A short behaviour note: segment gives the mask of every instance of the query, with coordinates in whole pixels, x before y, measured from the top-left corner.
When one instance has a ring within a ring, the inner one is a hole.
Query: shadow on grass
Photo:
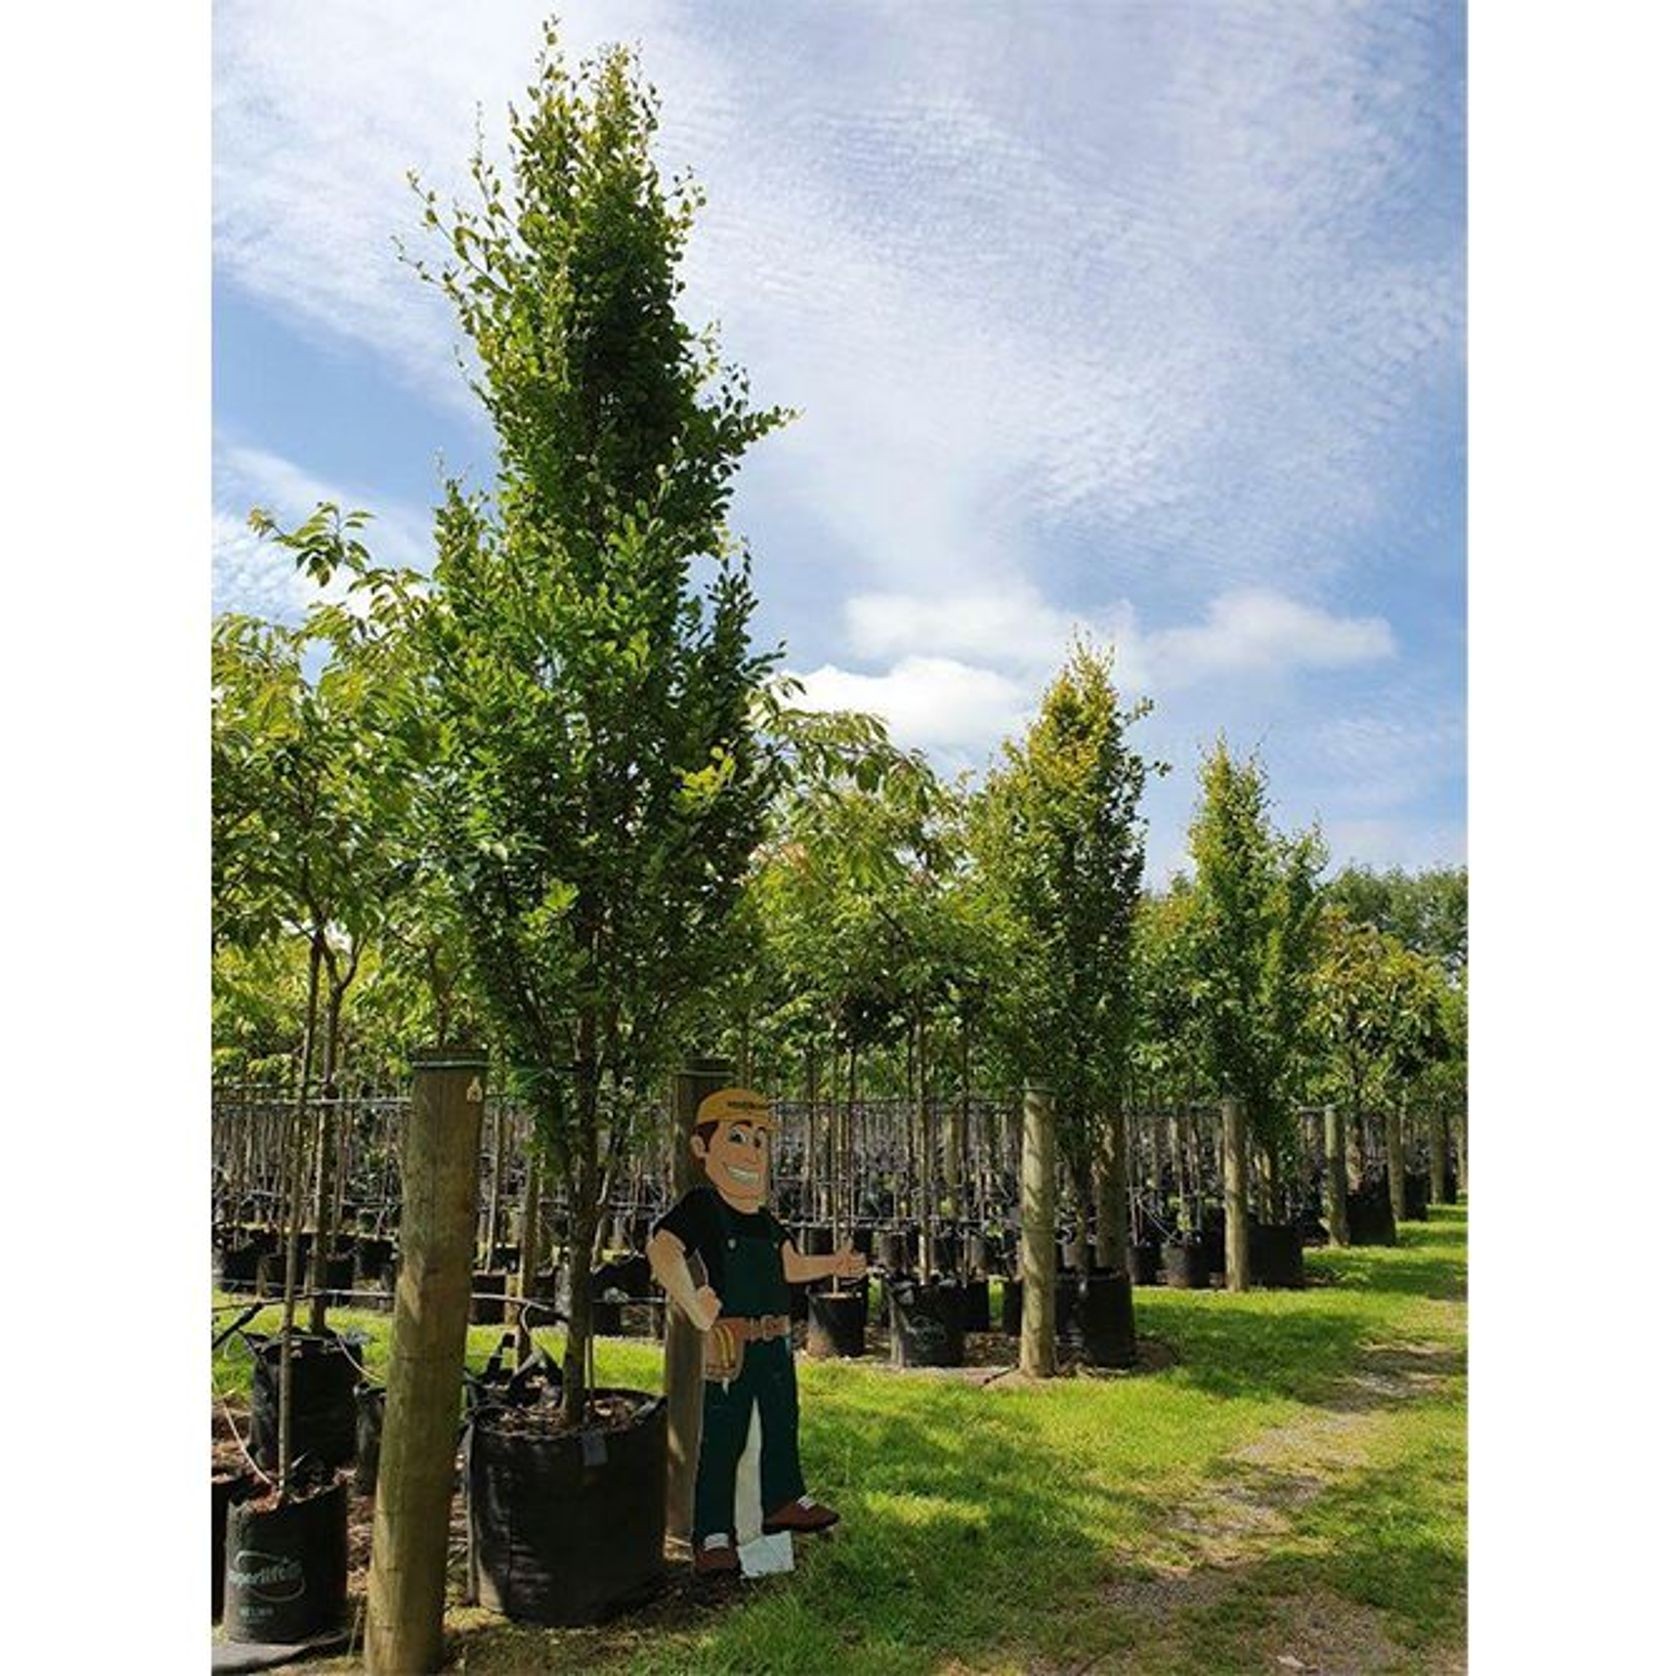
[[[1459,1207],[1435,1206],[1427,1221],[1400,1223],[1397,1247],[1318,1248],[1308,1257],[1309,1271],[1340,1288],[1445,1301],[1463,1301],[1467,1295],[1467,1234],[1464,1210]]]
[[[1353,1364],[1369,1333],[1369,1323],[1355,1308],[1318,1306],[1300,1310],[1273,1302],[1276,1294],[1250,1293],[1240,1298],[1208,1293],[1188,1294],[1146,1291],[1137,1293],[1137,1324],[1143,1332],[1160,1334],[1180,1360],[1167,1377],[1220,1397],[1318,1401]]]
[[[701,1596],[677,1579],[669,1592],[686,1597],[678,1611],[657,1608],[589,1630],[549,1631],[500,1623],[471,1630],[464,1644],[472,1671],[507,1673],[562,1668],[701,1671],[919,1673],[946,1667],[950,1660],[986,1661],[1023,1631],[1049,1651],[1085,1645],[1080,1609],[1092,1602],[1109,1555],[1108,1531],[1149,1511],[1142,1494],[1086,1482],[1041,1439],[1039,1418],[1022,1404],[1009,1404],[1004,1415],[980,1415],[973,1393],[919,1386],[899,1397],[865,1390],[825,1391],[805,1427],[810,1470],[846,1517],[834,1537],[799,1541],[797,1573],[768,1583],[724,1585]]]

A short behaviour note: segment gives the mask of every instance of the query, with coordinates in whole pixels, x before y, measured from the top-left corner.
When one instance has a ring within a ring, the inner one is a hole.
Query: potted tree
[[[364,576],[413,656],[401,737],[411,754],[426,872],[441,884],[466,936],[483,1005],[536,1110],[531,1169],[552,1173],[566,1202],[568,1331],[561,1376],[532,1369],[512,1400],[483,1406],[471,1419],[468,1489],[478,1592],[510,1614],[558,1623],[591,1619],[654,1581],[662,1567],[662,1398],[598,1389],[591,1375],[591,1267],[612,1175],[672,1058],[680,1006],[728,957],[722,934],[771,794],[772,760],[753,724],[771,659],[751,651],[749,567],[724,527],[731,479],[746,448],[783,417],[749,409],[744,382],[676,313],[677,269],[698,198],[690,183],[666,192],[650,154],[656,101],[621,48],[571,72],[549,25],[528,108],[512,117],[510,175],[475,156],[476,204],[448,209],[423,193],[423,219],[450,251],[439,268],[414,265],[450,299],[482,365],[476,385],[500,442],[496,492],[479,497],[450,482],[437,518],[437,565],[428,587],[389,573]]]

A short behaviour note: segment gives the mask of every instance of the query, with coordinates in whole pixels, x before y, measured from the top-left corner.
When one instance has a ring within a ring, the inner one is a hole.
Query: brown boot
[[[784,1531],[807,1533],[825,1530],[839,1522],[840,1515],[835,1511],[805,1497],[788,1503],[763,1521],[764,1533],[774,1533]]]
[[[693,1562],[695,1573],[699,1575],[722,1576],[737,1574],[741,1568],[736,1548],[730,1540],[727,1544],[709,1547],[699,1546],[694,1549]]]

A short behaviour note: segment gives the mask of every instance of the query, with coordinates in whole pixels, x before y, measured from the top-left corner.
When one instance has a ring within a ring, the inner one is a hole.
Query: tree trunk
[[[311,940],[308,984],[301,1066],[291,1140],[292,1150],[287,1188],[286,1257],[278,1377],[278,1491],[282,1500],[289,1491],[292,1433],[292,1385],[291,1346],[295,1325],[295,1308],[299,1274],[299,1238],[304,1196],[304,1133],[318,1009],[322,941],[318,935]]]
[[[1402,1113],[1399,1105],[1387,1104],[1384,1116],[1387,1189],[1394,1223],[1400,1222],[1404,1215],[1404,1181],[1405,1167]]]
[[[485,1054],[442,1050],[416,1057],[412,1111],[403,1145],[402,1267],[398,1276],[373,1524],[372,1555],[367,1598],[366,1669],[374,1676],[402,1676],[436,1670],[441,1663],[448,1545],[462,1374],[476,1232],[479,1154]]]
[[[689,1542],[693,1522],[694,1494],[703,1405],[702,1337],[681,1309],[670,1303],[665,1310],[663,1390],[667,1400],[666,1534],[680,1542]],[[704,1097],[728,1086],[732,1078],[732,1063],[724,1057],[695,1057],[675,1075],[671,1096],[669,1136],[677,1197],[703,1181],[703,1169],[690,1144],[693,1116]]]
[[[1249,1203],[1247,1126],[1244,1101],[1230,1094],[1222,1100],[1223,1132],[1223,1169],[1226,1224],[1224,1271],[1226,1288],[1231,1292],[1243,1292],[1249,1286],[1249,1252],[1248,1207]]]
[[[483,1258],[484,1267],[493,1269],[495,1261],[495,1248],[499,1242],[506,1142],[507,1111],[505,1101],[501,1100],[497,1105],[492,1125],[492,1150],[487,1217],[486,1247]]]
[[[321,1094],[315,1134],[314,1241],[311,1264],[310,1332],[316,1335],[325,1333],[327,1316],[326,1271],[335,1233],[331,1210],[338,1116],[337,1061],[342,1008],[348,984],[334,981],[328,987],[322,1060]]]
[[[1025,1089],[1022,1146],[1021,1260],[1022,1306],[1020,1369],[1026,1377],[1051,1378],[1055,1371],[1055,1318],[1056,1268],[1054,1248],[1055,1224],[1055,1140],[1052,1092],[1032,1084]]]
[[[1447,1190],[1447,1160],[1448,1138],[1444,1112],[1440,1104],[1434,1100],[1428,1110],[1430,1189],[1431,1201],[1436,1204],[1445,1203]]]
[[[1325,1181],[1327,1220],[1330,1243],[1336,1247],[1347,1247],[1350,1242],[1347,1201],[1348,1189],[1345,1155],[1345,1126],[1341,1108],[1329,1105],[1323,1113],[1323,1135],[1325,1155]]]
[[[567,1427],[581,1427],[591,1392],[592,1311],[591,1282],[596,1237],[601,1223],[599,1138],[598,1129],[600,1067],[597,1052],[598,1018],[584,1011],[578,1023],[575,1139],[569,1169],[572,1225],[572,1241],[568,1256],[570,1318],[564,1360],[564,1398],[560,1418]]]
[[[911,1029],[914,1046],[912,1056],[916,1130],[919,1140],[918,1213],[921,1226],[920,1251],[920,1271],[922,1278],[928,1279],[934,1270],[935,1190],[935,1158],[932,1121],[929,1107],[925,1036],[923,1019],[916,1008]]]
[[[539,1137],[532,1122],[526,1160],[526,1172],[521,1219],[521,1249],[517,1291],[520,1300],[526,1304],[534,1294],[543,1243],[540,1222],[540,1199],[542,1176],[542,1163]],[[526,1310],[518,1308],[516,1318],[516,1358],[520,1366],[531,1353],[531,1336]]]

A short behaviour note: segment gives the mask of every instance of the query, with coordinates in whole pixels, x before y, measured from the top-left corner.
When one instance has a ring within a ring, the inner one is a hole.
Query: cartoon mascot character
[[[739,1545],[763,1533],[823,1531],[840,1516],[807,1495],[799,1458],[797,1389],[791,1341],[789,1285],[832,1277],[856,1278],[865,1273],[865,1259],[851,1248],[830,1257],[801,1254],[776,1216],[764,1208],[774,1119],[766,1099],[745,1089],[729,1088],[710,1094],[697,1108],[691,1142],[707,1179],[686,1193],[655,1225],[647,1253],[653,1275],[704,1336],[704,1401],[694,1500],[693,1555],[697,1572],[716,1575],[740,1570]]]

